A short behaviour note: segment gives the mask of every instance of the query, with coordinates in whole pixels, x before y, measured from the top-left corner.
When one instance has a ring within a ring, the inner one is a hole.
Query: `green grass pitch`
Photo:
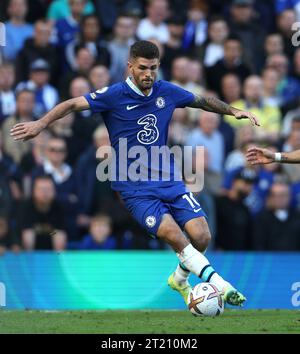
[[[96,333],[100,334],[123,333],[130,334],[134,333],[157,334],[176,334],[229,333],[300,333],[300,310],[231,310],[227,309],[222,316],[214,318],[206,318],[194,317],[187,311],[155,311],[151,310],[131,311],[60,311],[56,312],[38,311],[12,311],[0,310],[0,333]]]

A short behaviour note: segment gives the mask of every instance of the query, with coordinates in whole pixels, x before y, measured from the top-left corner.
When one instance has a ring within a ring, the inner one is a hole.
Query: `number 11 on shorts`
[[[189,194],[185,194],[181,197],[186,200],[187,200],[189,204],[190,204],[193,209],[194,212],[197,212],[201,210],[200,204],[199,203],[195,198],[191,192]]]

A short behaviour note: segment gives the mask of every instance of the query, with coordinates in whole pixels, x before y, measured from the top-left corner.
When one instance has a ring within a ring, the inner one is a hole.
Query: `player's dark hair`
[[[140,57],[148,59],[153,59],[158,58],[159,60],[159,50],[157,46],[153,43],[149,41],[147,41],[141,40],[134,43],[130,48],[130,58],[131,58],[135,59]]]

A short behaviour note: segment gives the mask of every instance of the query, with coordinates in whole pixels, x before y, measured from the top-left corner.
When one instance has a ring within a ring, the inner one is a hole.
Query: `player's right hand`
[[[29,122],[19,123],[14,126],[10,131],[10,135],[15,139],[13,140],[21,140],[25,141],[33,138],[39,134],[44,128],[44,125],[40,122],[42,121],[31,121]]]
[[[253,146],[255,147],[251,147],[247,150],[246,157],[247,161],[252,165],[261,164],[266,164],[271,163],[275,161],[275,156],[274,152],[264,148],[260,148]]]

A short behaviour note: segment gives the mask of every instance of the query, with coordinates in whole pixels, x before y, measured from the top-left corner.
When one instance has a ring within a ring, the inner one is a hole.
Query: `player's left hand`
[[[253,126],[260,126],[259,120],[258,119],[255,115],[250,112],[246,111],[238,111],[234,112],[235,119],[249,119]]]

